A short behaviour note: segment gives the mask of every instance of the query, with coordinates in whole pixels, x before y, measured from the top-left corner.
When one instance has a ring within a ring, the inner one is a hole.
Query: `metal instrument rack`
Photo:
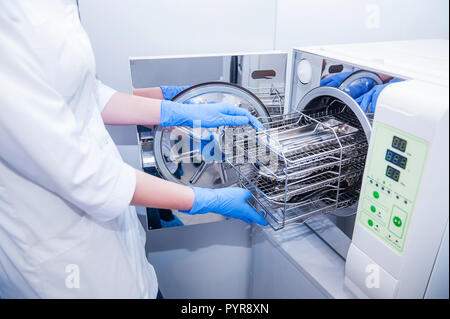
[[[284,113],[285,89],[284,87],[276,87],[272,85],[270,88],[254,88],[250,87],[249,90],[257,96],[266,107],[270,115],[280,115]]]
[[[357,202],[368,145],[366,136],[356,117],[344,107],[313,113],[298,112],[270,117],[270,121],[265,121],[265,130],[257,133],[250,129],[236,135],[231,143],[225,143],[225,159],[238,173],[240,186],[250,190],[252,194],[250,204],[258,211],[262,212],[269,223],[276,230],[292,223],[303,223],[315,216],[336,212],[336,210],[350,206]]]

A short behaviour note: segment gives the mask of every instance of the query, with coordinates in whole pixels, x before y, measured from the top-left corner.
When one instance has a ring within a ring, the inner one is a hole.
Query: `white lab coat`
[[[92,298],[154,298],[157,293],[157,282],[154,270],[145,257],[145,233],[137,218],[135,209],[129,206],[135,187],[135,170],[123,162],[101,119],[101,111],[114,92],[96,79],[94,57],[89,40],[79,21],[75,0],[17,0],[0,2],[0,297]]]

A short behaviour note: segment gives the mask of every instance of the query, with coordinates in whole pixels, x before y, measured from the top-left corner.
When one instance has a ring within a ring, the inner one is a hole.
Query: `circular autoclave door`
[[[216,188],[230,186],[238,182],[238,176],[235,170],[230,167],[225,163],[216,161],[192,160],[193,153],[192,148],[188,148],[188,152],[181,152],[179,143],[185,143],[193,145],[193,135],[191,129],[184,127],[172,127],[164,128],[160,126],[155,129],[154,148],[155,162],[158,170],[162,177],[170,181],[187,185],[203,187]],[[227,83],[219,82],[208,82],[191,87],[175,96],[172,100],[176,102],[191,104],[198,103],[228,103],[248,110],[255,116],[262,119],[263,122],[268,121],[269,115],[265,106],[253,93],[239,86]],[[207,134],[203,128],[202,135]]]

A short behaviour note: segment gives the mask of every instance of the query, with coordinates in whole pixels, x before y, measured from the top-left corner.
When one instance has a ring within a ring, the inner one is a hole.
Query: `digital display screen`
[[[393,139],[392,143],[392,147],[403,152],[405,152],[407,144],[407,141],[396,136],[394,136]]]
[[[386,176],[392,179],[397,182],[399,181],[400,173],[400,171],[388,165],[386,171]]]
[[[391,163],[404,169],[406,168],[407,160],[407,158],[392,151],[388,149],[386,153],[385,160]]]

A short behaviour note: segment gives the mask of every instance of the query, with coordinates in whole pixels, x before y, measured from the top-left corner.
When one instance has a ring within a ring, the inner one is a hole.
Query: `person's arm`
[[[136,95],[144,97],[158,99],[163,100],[170,100],[178,94],[183,91],[190,87],[185,85],[183,86],[163,86],[147,88],[133,89],[133,95]]]
[[[125,94],[117,92],[102,83],[101,81],[97,80],[97,88],[98,102],[102,113],[102,117],[105,124],[118,125],[143,125],[147,126],[152,125],[159,124],[160,114],[161,100],[169,100],[174,96],[189,86],[164,86],[148,88],[133,89],[133,95]]]
[[[163,100],[164,98],[163,93],[160,87],[154,87],[150,88],[134,89],[133,90],[133,95],[149,98]]]
[[[189,187],[166,181],[140,171],[136,170],[136,186],[134,194],[130,204],[137,206],[172,209],[178,209],[181,213],[192,214],[217,213],[226,217],[238,219],[248,223],[257,223],[264,226],[268,224],[264,219],[262,215],[256,212],[247,202],[251,197],[250,191],[239,187],[230,187],[214,189],[194,187]]]
[[[101,112],[104,123],[112,125],[143,125],[148,126],[160,124],[161,100],[139,96],[135,96],[123,93],[115,92],[111,97]]]
[[[175,209],[186,211],[189,211],[192,207],[194,203],[194,191],[189,187],[167,181],[162,179],[138,170],[136,170],[136,185],[133,197],[130,204],[136,206],[152,207],[156,208]]]
[[[159,100],[137,96],[106,90],[103,84],[101,91],[108,91],[109,93],[100,93],[98,99],[103,121],[105,124],[120,125],[141,125],[148,126],[160,124],[165,127],[170,126],[188,126],[193,127],[194,122],[199,121],[203,127],[233,126],[250,124],[256,129],[263,129],[262,124],[248,111],[242,108],[225,103],[199,104],[185,104],[164,100]],[[101,106],[106,99],[104,108]]]

